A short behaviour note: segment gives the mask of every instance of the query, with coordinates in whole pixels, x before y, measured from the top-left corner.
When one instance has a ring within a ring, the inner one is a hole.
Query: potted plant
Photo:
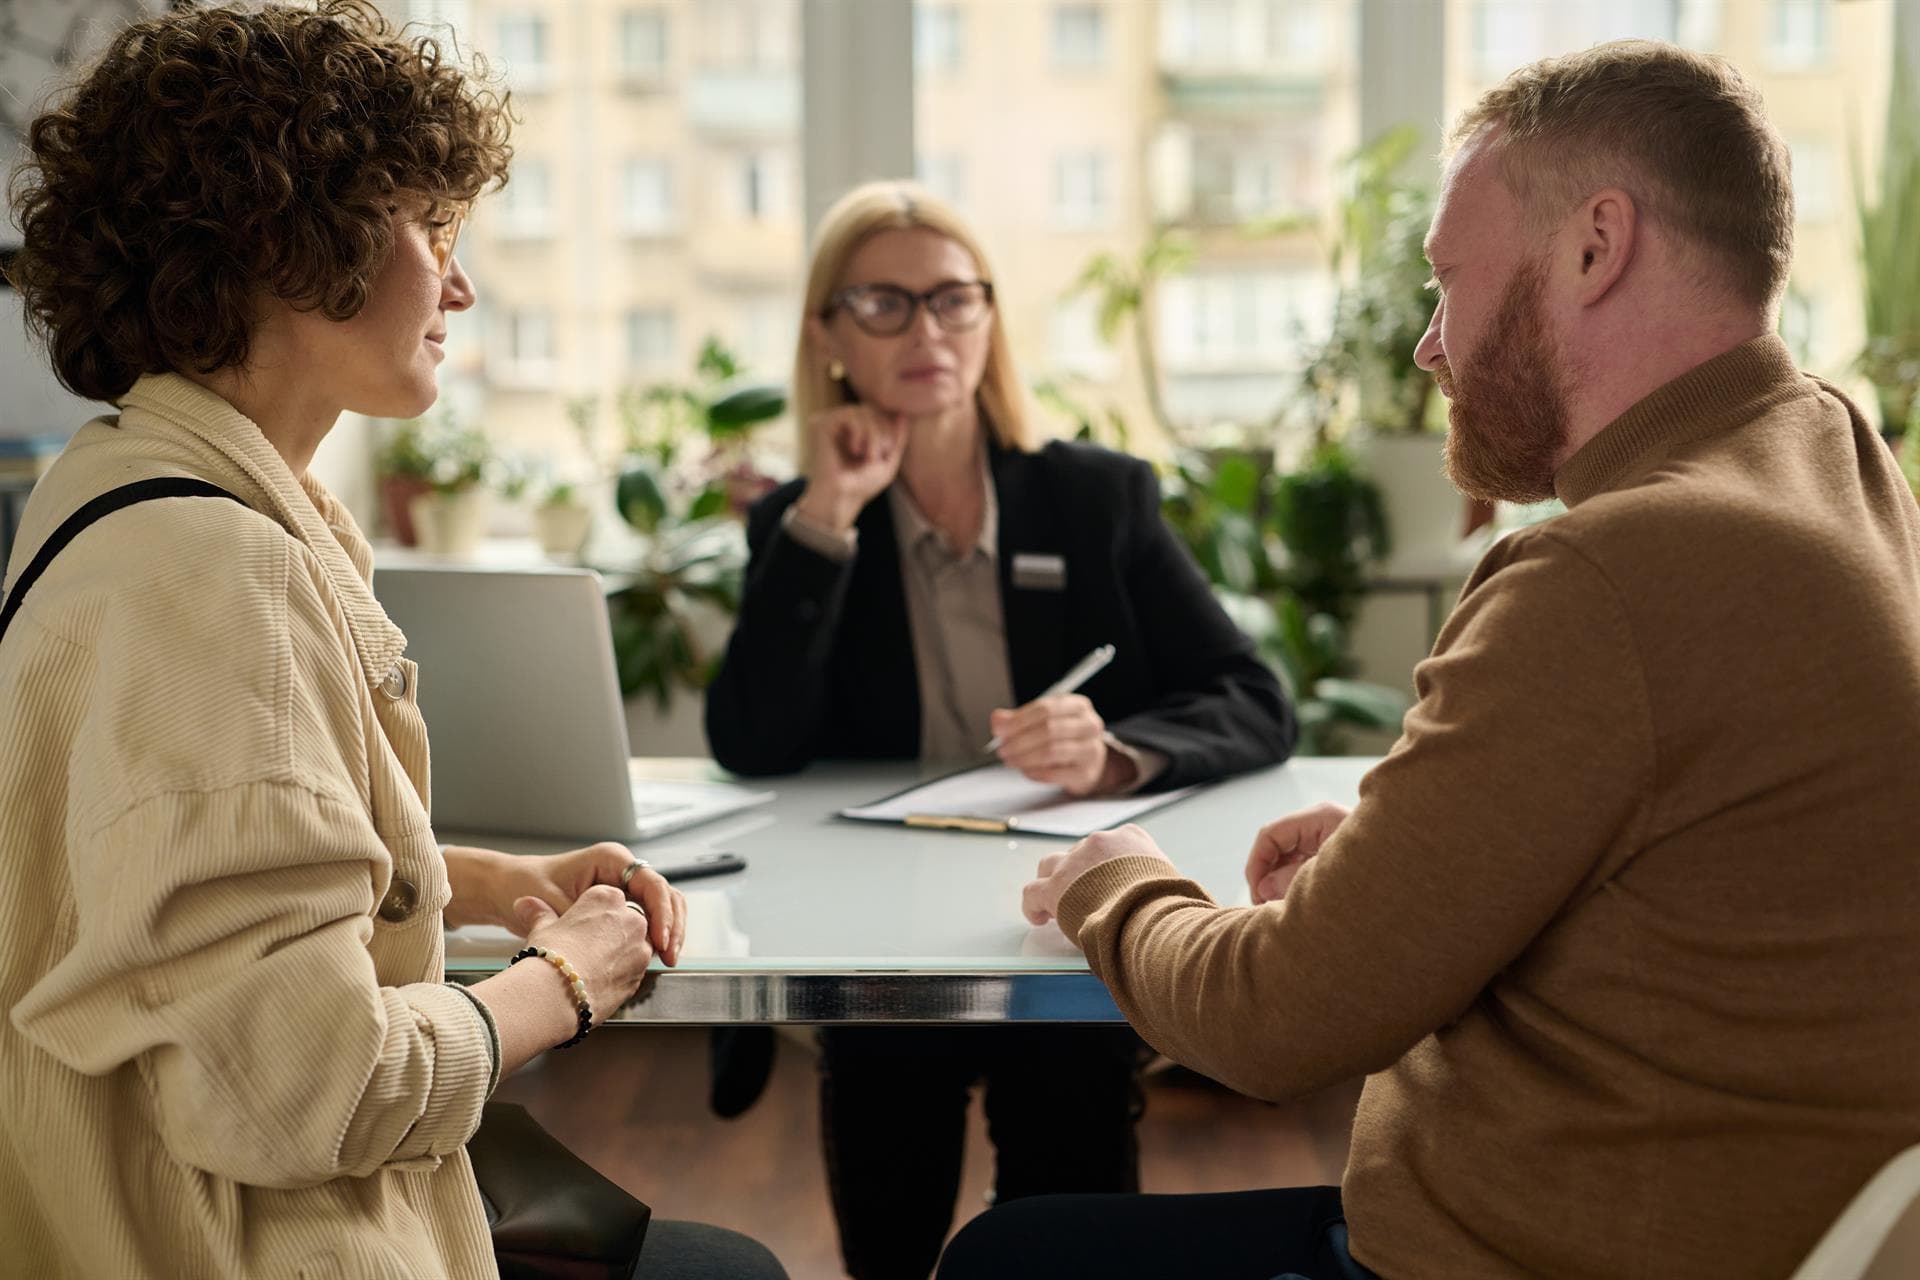
[[[776,483],[755,465],[749,448],[753,429],[785,414],[786,394],[779,386],[743,382],[738,362],[722,343],[710,338],[702,349],[694,381],[640,387],[622,398],[627,455],[615,487],[616,510],[639,544],[637,560],[618,567],[632,582],[608,596],[616,660],[624,694],[649,693],[664,714],[676,689],[702,690],[717,668],[722,643],[738,609],[747,559],[742,518],[747,506]]]
[[[375,456],[375,467],[382,514],[387,529],[400,545],[410,547],[417,545],[418,539],[411,515],[412,499],[429,491],[432,459],[427,450],[426,435],[428,429],[424,420],[416,418],[387,424]]]
[[[1920,224],[1920,123],[1914,116],[1920,105],[1908,76],[1894,76],[1885,141],[1881,155],[1876,191],[1870,200],[1859,163],[1854,164],[1855,206],[1860,234],[1861,276],[1866,342],[1856,364],[1875,389],[1884,434],[1890,438],[1906,432],[1906,458],[1910,479],[1920,468],[1920,435],[1910,426],[1920,411],[1920,239],[1915,230]]]
[[[410,499],[409,511],[420,549],[430,554],[457,558],[472,555],[484,532],[488,501],[485,484],[495,456],[483,432],[460,426],[449,415],[423,434],[420,447],[429,461],[426,477],[428,488]]]
[[[1399,176],[1418,138],[1414,129],[1404,126],[1385,133],[1349,157],[1342,170],[1345,192],[1339,203],[1328,265],[1340,283],[1329,333],[1302,374],[1308,400],[1330,416],[1350,411],[1356,399],[1360,429],[1353,438],[1353,458],[1380,489],[1395,545],[1405,552],[1451,549],[1466,530],[1464,501],[1444,475],[1444,434],[1432,428],[1434,382],[1413,363],[1416,350],[1431,321],[1438,298],[1425,286],[1431,274],[1423,248],[1434,205],[1430,191]]]

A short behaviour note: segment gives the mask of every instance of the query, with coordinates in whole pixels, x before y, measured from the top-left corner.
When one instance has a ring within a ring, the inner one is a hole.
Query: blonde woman
[[[1277,680],[1215,602],[1203,577],[1159,517],[1156,477],[1140,460],[1079,444],[1039,444],[1027,415],[984,251],[956,214],[915,185],[889,182],[858,187],[825,215],[812,262],[794,372],[794,407],[804,430],[804,476],[762,499],[749,516],[752,557],[740,619],[706,706],[709,741],[721,764],[745,774],[787,773],[820,758],[971,760],[992,737],[1005,764],[1078,795],[1179,786],[1282,761],[1295,741],[1295,723]],[[859,1280],[924,1275],[933,1267],[954,1209],[968,1089],[983,1078],[1000,1201],[1046,1191],[1122,1190],[1137,1186],[1135,1039],[1126,1029],[842,1029],[823,1033],[822,1098],[829,1176],[847,1269]],[[1115,645],[1116,659],[1075,694],[1040,695],[1076,661],[1101,644]]]

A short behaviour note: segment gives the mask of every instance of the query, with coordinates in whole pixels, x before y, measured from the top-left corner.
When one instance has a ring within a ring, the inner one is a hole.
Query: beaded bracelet
[[[592,1011],[586,995],[584,980],[564,957],[543,947],[529,946],[514,955],[508,965],[533,956],[544,959],[557,968],[568,984],[577,1010],[578,1029],[574,1036],[557,1047],[566,1048],[577,1044],[587,1036],[592,1027]]]

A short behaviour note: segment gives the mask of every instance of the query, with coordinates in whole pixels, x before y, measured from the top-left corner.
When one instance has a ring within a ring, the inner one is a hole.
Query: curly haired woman
[[[579,1036],[632,995],[654,953],[675,962],[684,932],[684,901],[614,844],[539,859],[437,846],[428,820],[426,739],[404,641],[370,593],[371,551],[351,517],[306,470],[341,412],[410,417],[432,405],[449,317],[473,305],[473,287],[452,253],[467,204],[506,176],[506,104],[359,2],[320,6],[178,12],[127,27],[62,102],[33,121],[12,195],[25,246],[9,272],[64,384],[121,411],[86,425],[31,495],[0,613],[0,1148],[0,1271],[41,1277],[314,1276],[414,1278],[495,1274],[487,1222],[464,1147],[500,1074]],[[657,1223],[640,1276],[780,1275],[758,1245],[712,1228]],[[537,953],[466,990],[443,983],[442,921],[503,923],[527,934]],[[111,493],[143,497],[72,532]]]

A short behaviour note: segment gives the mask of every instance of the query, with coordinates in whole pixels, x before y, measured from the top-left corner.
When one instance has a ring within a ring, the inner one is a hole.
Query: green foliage
[[[1175,431],[1163,398],[1157,353],[1150,323],[1152,292],[1162,278],[1182,272],[1193,258],[1194,245],[1186,233],[1164,224],[1156,229],[1138,253],[1130,257],[1110,252],[1095,254],[1066,294],[1067,298],[1090,292],[1097,301],[1098,329],[1104,341],[1114,343],[1123,327],[1132,322],[1136,353],[1153,418],[1170,437]]]
[[[1386,553],[1378,495],[1336,448],[1323,451],[1301,472],[1276,477],[1265,467],[1265,457],[1233,452],[1211,455],[1191,450],[1181,452],[1163,483],[1163,514],[1194,555],[1228,613],[1285,681],[1300,719],[1302,753],[1338,753],[1347,728],[1397,731],[1407,703],[1398,690],[1352,680],[1346,632],[1360,590],[1366,558]]]
[[[1330,269],[1341,282],[1329,334],[1302,374],[1305,406],[1318,417],[1314,424],[1319,441],[1332,437],[1331,425],[1347,388],[1358,390],[1364,418],[1378,430],[1416,432],[1424,428],[1433,391],[1433,380],[1414,364],[1414,354],[1437,305],[1437,296],[1425,286],[1431,273],[1422,248],[1434,212],[1431,192],[1398,176],[1419,136],[1410,125],[1389,131],[1345,159],[1342,173],[1344,192],[1336,213],[1336,236],[1330,251]]]
[[[771,483],[754,470],[745,453],[751,430],[786,413],[787,398],[783,387],[743,382],[740,362],[726,346],[710,336],[702,346],[692,382],[661,383],[629,390],[618,401],[626,454],[615,485],[616,507],[623,520],[645,541],[639,562],[627,568],[634,582],[608,597],[615,653],[623,694],[650,693],[664,711],[677,688],[700,690],[711,680],[721,655],[704,651],[700,643],[703,609],[730,617],[738,612],[746,559],[745,537],[737,515]]]
[[[1109,405],[1103,414],[1090,407],[1061,379],[1041,379],[1030,387],[1035,398],[1041,405],[1074,423],[1073,440],[1100,444],[1122,452],[1130,451],[1131,434],[1123,413]]]
[[[376,469],[383,476],[404,476],[424,480],[436,493],[455,494],[478,487],[492,478],[501,464],[485,434],[478,429],[460,426],[451,413],[444,413],[434,420],[419,418],[392,423],[376,453]]]
[[[1869,203],[1859,163],[1854,164],[1856,214],[1859,226],[1866,344],[1856,363],[1876,389],[1885,432],[1897,432],[1908,423],[1920,398],[1920,230],[1920,96],[1907,75],[1895,75],[1875,200]]]

